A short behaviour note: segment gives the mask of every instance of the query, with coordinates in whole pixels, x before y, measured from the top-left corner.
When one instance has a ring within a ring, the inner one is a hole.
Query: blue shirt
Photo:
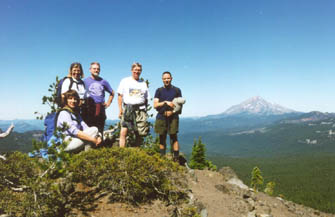
[[[159,100],[159,102],[167,101],[171,101],[172,102],[174,98],[181,97],[182,97],[181,90],[178,88],[172,85],[168,87],[163,87],[159,88],[156,90],[154,98],[160,99]],[[158,119],[164,120],[167,118],[164,116],[164,112],[167,111],[171,111],[174,109],[169,106],[165,104],[165,105],[162,106],[157,108],[158,113],[156,117]]]

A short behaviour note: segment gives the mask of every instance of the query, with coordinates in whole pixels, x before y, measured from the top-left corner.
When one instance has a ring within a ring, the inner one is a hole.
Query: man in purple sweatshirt
[[[91,76],[84,80],[85,86],[88,94],[88,98],[86,108],[87,108],[83,115],[84,120],[88,126],[96,126],[101,134],[103,134],[104,127],[106,118],[106,114],[105,110],[109,107],[113,100],[114,96],[114,92],[110,85],[107,81],[100,77],[100,64],[97,62],[91,62],[90,68]],[[107,102],[105,102],[105,92],[109,92],[109,96]]]

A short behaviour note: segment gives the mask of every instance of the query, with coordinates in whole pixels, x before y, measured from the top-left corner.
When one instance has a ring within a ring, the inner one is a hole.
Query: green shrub
[[[174,213],[173,217],[179,217],[177,216],[188,217],[201,217],[201,215],[200,215],[197,207],[190,205],[185,207],[179,211],[179,216],[177,212]]]
[[[58,169],[54,161],[33,159],[22,153],[15,153],[9,156],[6,161],[0,161],[0,214],[6,213],[12,216],[39,216],[43,217],[62,216],[70,216],[73,209],[80,209],[84,211],[88,211],[95,206],[94,202],[102,195],[109,195],[110,202],[119,201],[134,204],[149,202],[156,199],[162,200],[169,204],[178,204],[184,202],[187,198],[184,168],[169,160],[161,157],[153,151],[147,151],[137,148],[125,148],[127,149],[113,148],[109,149],[103,148],[69,156],[67,164],[62,164],[64,172],[54,174]],[[15,191],[12,187],[22,187],[23,191]],[[79,182],[84,189],[78,188]],[[45,169],[49,164],[50,168]],[[43,170],[40,165],[44,166]]]
[[[21,188],[25,188],[33,183],[34,179],[37,175],[37,171],[32,160],[25,154],[19,152],[15,152],[8,156],[6,161],[0,159],[0,214],[5,213],[14,216],[20,216],[23,211],[24,204],[26,203],[27,193],[21,192],[18,190]]]
[[[129,148],[123,149],[115,148],[107,149],[93,150],[89,152],[83,152],[73,157],[73,161],[69,170],[73,173],[73,181],[79,183],[79,182],[89,187],[94,187],[99,191],[105,191],[111,193],[110,201],[128,202],[134,204],[146,202],[155,199],[161,199],[174,204],[180,200],[186,198],[186,194],[184,190],[185,185],[181,167],[169,160],[162,158],[157,154],[152,151],[148,152],[137,148]]]
[[[270,196],[272,196],[274,191],[275,185],[276,185],[275,182],[268,182],[266,185],[266,189],[265,187],[264,192]]]
[[[0,191],[8,187],[8,181],[12,182],[13,184],[11,185],[16,186],[27,185],[31,180],[32,177],[36,176],[37,172],[37,171],[32,160],[25,154],[19,152],[15,152],[8,156],[6,161],[2,160],[0,160]]]
[[[45,217],[60,216],[65,216],[71,209],[71,203],[72,197],[71,193],[66,186],[67,182],[65,178],[52,178],[48,172],[53,172],[52,168],[52,162],[45,160],[41,160],[29,158],[26,154],[16,152],[8,157],[6,161],[0,161],[0,214],[5,213],[14,216],[41,216]],[[44,171],[40,165],[45,166],[49,164],[51,167]]]

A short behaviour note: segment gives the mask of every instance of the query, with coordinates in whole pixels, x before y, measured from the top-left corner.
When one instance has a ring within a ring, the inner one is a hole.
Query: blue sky
[[[244,1],[238,0],[114,0],[108,1],[70,0],[0,0],[0,54],[1,66],[0,97],[2,101],[0,111],[0,119],[34,119],[34,111],[46,112],[48,107],[41,104],[41,97],[47,94],[48,85],[54,81],[56,76],[65,77],[71,63],[77,61],[82,63],[85,75],[89,76],[89,63],[98,60],[101,64],[101,76],[110,82],[111,86],[116,90],[122,77],[130,76],[130,67],[133,62],[140,62],[143,66],[142,77],[150,80],[150,95],[154,95],[155,89],[162,85],[161,76],[162,72],[167,70],[172,72],[174,85],[180,87],[187,102],[184,107],[183,116],[187,117],[221,113],[231,106],[254,96],[261,96],[266,100],[293,109],[306,112],[316,110],[327,112],[335,112],[334,76],[335,68],[335,0],[283,0],[279,1],[265,0]],[[109,119],[116,119],[118,112],[116,99],[107,111]]]

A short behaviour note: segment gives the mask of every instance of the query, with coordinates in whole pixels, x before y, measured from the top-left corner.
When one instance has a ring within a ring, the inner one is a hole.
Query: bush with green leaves
[[[258,191],[261,186],[262,186],[264,182],[264,178],[263,178],[261,170],[260,171],[259,167],[255,166],[252,171],[251,174],[251,187],[255,190],[253,191]],[[271,181],[267,183],[264,189],[264,193],[269,194],[267,195],[272,196],[274,192],[275,184],[276,186],[275,182]]]
[[[275,182],[274,182],[271,181],[267,183],[265,188],[264,191],[264,192],[270,196],[272,196],[274,192],[275,184],[276,186]]]
[[[26,196],[16,192],[23,186],[29,186],[33,181],[37,173],[33,163],[26,154],[24,154],[17,152],[15,152],[8,156],[6,161],[0,159],[0,214],[5,213],[12,215],[16,215],[17,212],[20,212],[20,210],[25,201]]]
[[[11,216],[63,216],[70,211],[71,207],[71,194],[65,187],[67,182],[60,179],[55,179],[51,177],[54,167],[52,166],[44,170],[39,166],[43,164],[43,160],[33,159],[22,153],[15,152],[9,156],[6,161],[0,161],[0,169],[1,173],[0,180],[0,214],[5,213]]]
[[[106,149],[105,148],[98,150],[94,150],[87,152],[83,152],[73,157],[69,170],[72,174],[73,182],[82,183],[88,187],[93,187],[97,190],[112,193],[110,197],[110,201],[117,201],[126,202],[134,204],[146,202],[156,199],[160,199],[173,204],[177,203],[181,199],[186,199],[186,194],[184,190],[186,186],[184,175],[182,174],[183,168],[171,161],[161,157],[153,151],[146,151],[136,148],[130,148],[124,149],[114,148]]]
[[[193,205],[188,205],[180,209],[176,209],[173,214],[172,217],[176,217],[180,216],[185,217],[203,217],[200,215],[200,211],[199,208]]]
[[[50,96],[43,96],[42,99],[42,104],[44,105],[48,105],[50,108],[50,112],[46,113],[49,114],[53,112],[56,112],[59,108],[56,102],[57,94],[57,87],[60,81],[60,80],[57,75],[56,77],[56,81],[49,85],[48,91],[50,94]],[[34,113],[35,115],[39,115],[35,118],[42,120],[43,120],[44,116],[44,115],[36,111]]]
[[[199,169],[201,170],[207,168],[212,170],[216,170],[217,169],[215,165],[210,161],[206,159],[206,150],[205,145],[206,144],[202,143],[200,136],[197,142],[195,139],[194,144],[192,150],[192,152],[189,165],[191,169]]]
[[[52,160],[30,158],[25,154],[17,152],[9,156],[6,161],[0,161],[0,214],[7,214],[13,216],[39,216],[43,217],[62,216],[71,216],[74,209],[85,211],[91,210],[95,206],[95,202],[103,195],[108,195],[110,202],[118,201],[136,205],[159,199],[175,206],[187,200],[186,184],[184,169],[177,164],[167,159],[161,157],[151,149],[146,151],[138,148],[121,149],[117,148],[102,148],[69,156],[69,162],[62,164],[64,171],[60,173]],[[44,167],[42,170],[41,163]]]

